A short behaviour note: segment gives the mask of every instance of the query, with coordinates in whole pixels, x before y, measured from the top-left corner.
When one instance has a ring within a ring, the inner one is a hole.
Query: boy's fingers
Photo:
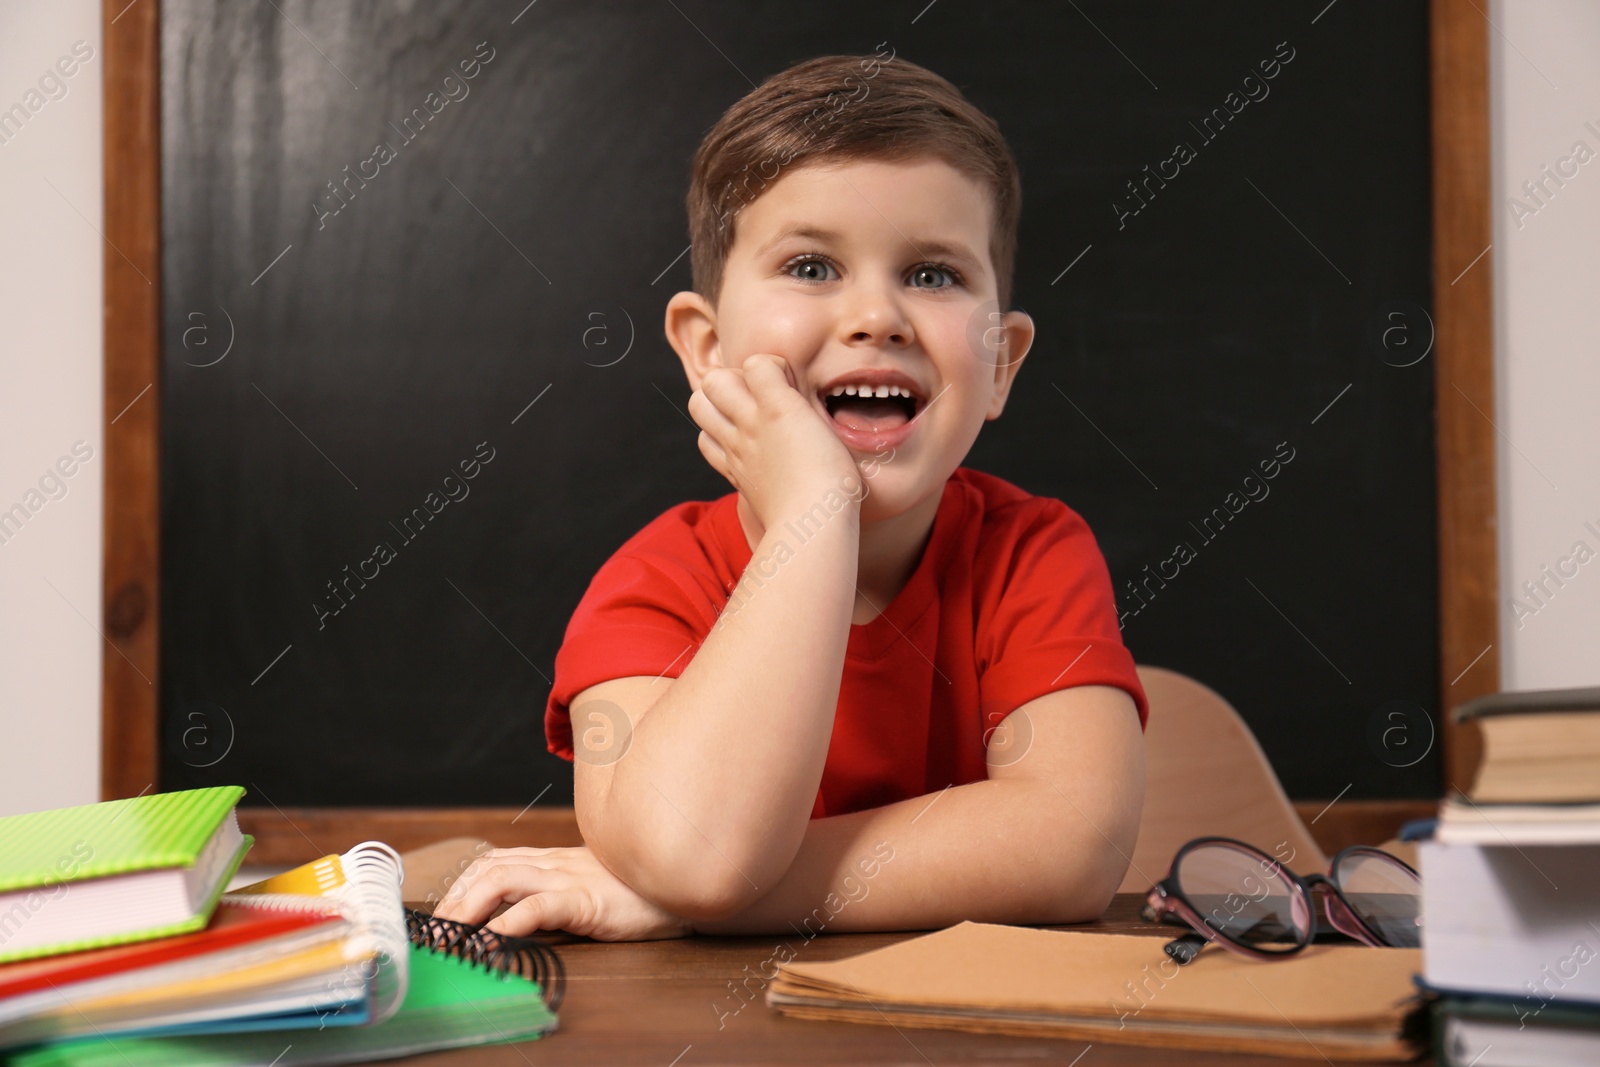
[[[762,354],[751,356],[744,366],[744,380],[748,384],[754,405],[759,405],[769,418],[780,411],[787,411],[797,398],[803,399],[795,386],[794,371],[789,371],[789,364],[779,356]]]
[[[780,377],[792,388],[798,389],[797,382],[791,367],[783,357],[768,353],[757,353],[746,358],[742,365],[748,381],[753,375],[758,377],[763,383],[774,382]]]
[[[552,884],[551,872],[525,860],[503,860],[483,866],[478,874],[469,881],[465,877],[454,885],[451,892],[435,911],[436,915],[474,926],[482,925],[501,903],[511,903]],[[465,888],[461,890],[462,881],[467,881]]]
[[[747,425],[755,415],[756,402],[743,369],[718,368],[707,373],[702,379],[698,390],[725,419],[734,424]],[[706,427],[714,431],[716,427]]]
[[[475,926],[481,925],[495,910],[506,897],[508,890],[498,868],[487,868],[459,892],[453,890],[452,894],[435,909],[436,916]]]
[[[692,393],[687,405],[687,411],[695,423],[714,437],[727,438],[734,430],[734,425],[728,414],[718,408],[717,404],[707,395],[702,387]]]
[[[522,846],[493,849],[486,855],[498,859],[537,859],[550,853],[554,849],[547,847],[532,847]]]
[[[728,418],[715,408],[709,400],[697,392],[695,395],[700,397],[699,403],[695,404],[695,396],[691,397],[690,410],[695,422],[701,427],[701,432],[697,437],[697,446],[712,468],[732,482],[730,471],[732,461],[727,456],[724,442],[736,441],[740,432]]]
[[[712,436],[706,431],[702,430],[697,439],[697,445],[702,453],[713,466],[720,470],[726,465],[726,459],[725,452]]]
[[[496,891],[476,883],[460,895],[442,902],[433,911],[435,917],[446,919],[472,926],[478,926],[495,911],[501,901]]]
[[[574,893],[567,891],[547,891],[525,898],[494,919],[488,929],[505,936],[525,936],[542,931],[568,930],[577,923],[578,911]]]
[[[697,439],[697,445],[701,453],[714,470],[733,484],[730,467],[725,454],[708,433],[702,430]]]

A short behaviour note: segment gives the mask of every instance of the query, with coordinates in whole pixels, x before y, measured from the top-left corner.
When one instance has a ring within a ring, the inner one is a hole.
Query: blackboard
[[[564,626],[592,574],[626,537],[671,505],[729,491],[698,454],[682,371],[660,332],[665,299],[689,284],[684,192],[698,138],[754,82],[811,55],[889,50],[946,76],[999,121],[1021,165],[1024,201],[1014,300],[1041,330],[1003,419],[988,425],[965,463],[1066,502],[1088,520],[1106,555],[1134,657],[1200,678],[1240,709],[1294,798],[1438,796],[1439,658],[1431,303],[1427,9],[1423,3],[1162,5],[909,4],[643,3],[226,4],[165,0],[161,6],[162,307],[160,772],[163,788],[241,781],[259,802],[283,806],[571,804],[571,766],[546,753],[540,720]]]

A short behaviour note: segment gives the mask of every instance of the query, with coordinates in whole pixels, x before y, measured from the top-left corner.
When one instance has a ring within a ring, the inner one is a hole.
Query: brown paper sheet
[[[1163,938],[1050,930],[966,922],[948,929],[835,962],[785,964],[766,995],[768,1004],[794,1016],[1066,1037],[1124,1043],[1276,1053],[1317,1058],[1406,1059],[1421,1051],[1405,1032],[1407,1018],[1419,1005],[1411,976],[1421,971],[1421,950],[1318,944],[1283,960],[1255,962],[1209,945],[1192,964],[1180,968],[1162,952]]]

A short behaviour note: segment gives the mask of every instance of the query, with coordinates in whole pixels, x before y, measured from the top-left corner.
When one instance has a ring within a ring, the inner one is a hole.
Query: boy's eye
[[[830,280],[829,274],[834,271],[832,264],[819,256],[811,255],[796,258],[786,265],[785,272],[805,282],[818,283]]]
[[[950,268],[937,264],[923,264],[913,271],[910,278],[913,287],[934,289],[948,287],[959,283],[959,276]]]
[[[819,254],[813,253],[795,257],[784,266],[784,273],[804,282],[818,284],[837,279],[838,273],[832,261]],[[908,278],[909,284],[914,288],[937,290],[962,284],[961,275],[952,268],[938,263],[926,263],[914,268]]]

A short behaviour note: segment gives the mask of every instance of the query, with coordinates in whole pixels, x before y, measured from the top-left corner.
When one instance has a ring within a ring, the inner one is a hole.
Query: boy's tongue
[[[839,398],[833,417],[835,421],[851,429],[869,432],[881,432],[902,426],[908,421],[903,401],[886,398],[861,398],[845,396]]]

